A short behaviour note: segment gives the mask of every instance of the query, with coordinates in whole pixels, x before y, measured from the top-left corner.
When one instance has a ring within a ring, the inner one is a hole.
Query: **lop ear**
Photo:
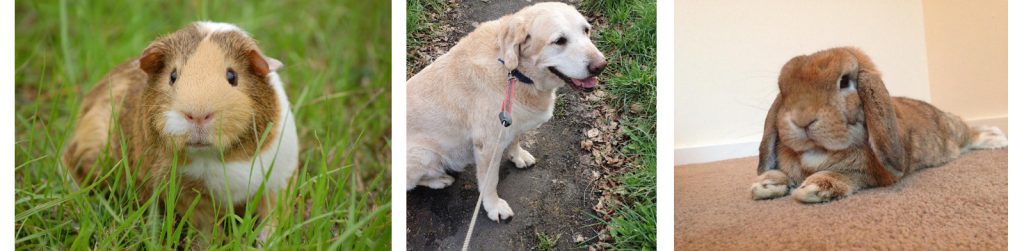
[[[142,56],[138,59],[139,67],[150,76],[157,74],[164,68],[166,55],[167,54],[166,49],[162,44],[158,43],[154,43],[147,47],[144,51]]]
[[[263,56],[259,51],[255,50],[250,50],[247,54],[250,64],[250,66],[254,73],[262,77],[283,67],[283,64],[279,61],[275,59],[268,57]]]
[[[529,37],[526,20],[520,17],[512,16],[503,21],[504,28],[500,32],[498,37],[499,49],[498,59],[502,61],[507,70],[511,71],[518,67],[521,49],[521,44],[525,42]]]
[[[866,69],[862,67],[858,74],[857,92],[862,102],[869,144],[873,155],[870,161],[876,163],[869,163],[869,173],[877,178],[881,184],[890,184],[902,177],[907,167],[907,153],[902,141],[892,101],[878,73],[871,68]],[[879,170],[879,166],[884,167],[884,171]]]
[[[778,164],[777,160],[778,134],[776,123],[778,110],[781,103],[781,94],[775,97],[775,99],[769,110],[765,120],[763,137],[759,147],[759,160],[757,174],[759,175],[766,171],[776,169]]]

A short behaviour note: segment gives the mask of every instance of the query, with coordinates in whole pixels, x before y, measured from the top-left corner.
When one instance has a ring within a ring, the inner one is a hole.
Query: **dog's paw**
[[[517,168],[524,168],[532,166],[536,164],[536,160],[534,156],[525,150],[520,149],[520,150],[510,156],[509,159],[514,163]]]
[[[794,198],[799,201],[805,203],[818,203],[832,201],[843,197],[849,194],[850,190],[846,184],[831,177],[824,175],[813,175],[806,180],[802,185],[794,190],[793,193]]]
[[[755,200],[771,199],[780,197],[784,196],[788,193],[789,189],[788,185],[784,183],[778,183],[777,181],[769,179],[765,179],[754,183],[751,187],[752,198]]]
[[[487,212],[490,219],[495,221],[500,222],[500,220],[505,220],[511,218],[514,214],[512,210],[508,204],[504,199],[499,198],[489,203],[485,201],[484,208]]]
[[[417,184],[419,185],[428,187],[434,189],[442,189],[447,187],[454,183],[454,178],[451,176],[446,174],[441,176],[427,179],[423,179]]]

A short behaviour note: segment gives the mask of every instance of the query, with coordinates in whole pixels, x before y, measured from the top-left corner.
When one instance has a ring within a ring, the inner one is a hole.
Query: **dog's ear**
[[[521,50],[521,46],[529,37],[526,20],[521,17],[515,16],[511,16],[502,22],[503,27],[499,33],[498,41],[499,49],[499,53],[498,58],[503,62],[506,69],[510,71],[518,68]]]
[[[777,115],[779,107],[782,101],[781,94],[776,96],[776,97],[768,112],[765,120],[763,137],[759,147],[759,161],[757,170],[757,174],[759,175],[766,171],[776,169],[778,164],[777,157],[777,149],[779,140],[776,125]]]
[[[859,68],[856,87],[858,95],[862,101],[865,124],[867,131],[869,144],[873,155],[871,161],[877,163],[869,163],[869,167],[883,166],[886,172],[877,171],[871,173],[883,183],[891,183],[900,178],[906,170],[908,157],[901,138],[892,100],[885,87],[878,72],[874,69],[873,65],[867,57],[857,49],[850,50],[858,59]]]

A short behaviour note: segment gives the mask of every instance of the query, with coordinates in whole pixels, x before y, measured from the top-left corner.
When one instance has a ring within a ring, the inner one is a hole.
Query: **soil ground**
[[[596,239],[600,227],[592,209],[599,195],[595,183],[596,167],[591,166],[590,153],[581,149],[580,142],[585,138],[584,132],[591,127],[584,115],[590,105],[584,99],[582,93],[566,88],[560,91],[554,118],[524,137],[524,148],[538,158],[537,166],[519,170],[509,161],[502,162],[498,194],[509,203],[515,213],[511,221],[499,223],[490,220],[482,210],[476,224],[470,246],[470,250],[519,250],[536,249],[540,243],[539,234],[558,239],[555,249],[560,250],[584,248]],[[461,173],[452,173],[457,181],[448,188],[437,190],[421,187],[415,189],[407,194],[407,246],[409,250],[460,250],[467,232],[478,195],[474,166]],[[476,24],[495,19],[535,3],[526,1],[492,1],[461,1],[448,21],[452,29],[450,34],[438,34],[449,38],[445,48],[424,48],[431,58],[435,58],[454,45],[457,40],[471,31]],[[420,67],[425,66],[427,62],[409,62]],[[409,69],[412,74],[420,69]]]

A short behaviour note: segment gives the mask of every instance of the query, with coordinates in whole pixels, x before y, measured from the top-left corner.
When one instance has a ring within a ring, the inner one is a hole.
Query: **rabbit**
[[[784,65],[778,80],[779,93],[768,111],[764,126],[764,133],[759,149],[758,177],[750,189],[754,200],[770,199],[792,194],[795,199],[804,203],[828,202],[848,196],[861,189],[892,185],[911,172],[924,168],[938,166],[953,160],[962,154],[975,149],[994,149],[1007,147],[1008,139],[997,127],[981,126],[970,127],[958,116],[941,110],[923,101],[902,97],[890,97],[875,66],[865,53],[854,47],[839,47],[793,58]]]
[[[252,37],[235,25],[209,22],[195,22],[175,32],[156,39],[139,56],[114,68],[85,96],[80,109],[80,117],[62,155],[62,165],[78,187],[91,184],[108,185],[114,182],[99,179],[111,169],[99,165],[104,152],[109,152],[109,158],[119,161],[132,171],[133,180],[126,180],[139,188],[141,200],[146,200],[173,175],[178,175],[181,190],[176,201],[170,201],[179,215],[186,212],[196,197],[200,198],[188,219],[188,223],[206,236],[218,224],[217,220],[233,208],[238,213],[244,212],[247,201],[254,198],[261,184],[265,185],[263,197],[254,213],[263,221],[275,203],[275,193],[285,188],[299,163],[299,147],[295,123],[282,82],[276,71],[284,65],[279,61],[263,55]],[[261,239],[266,237],[272,227],[267,226],[261,234]]]

